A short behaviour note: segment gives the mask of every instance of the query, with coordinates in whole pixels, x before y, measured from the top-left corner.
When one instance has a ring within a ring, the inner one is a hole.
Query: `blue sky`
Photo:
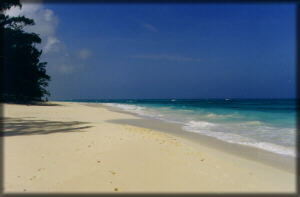
[[[296,34],[295,5],[290,4],[99,4],[43,4],[38,8],[33,18],[42,13],[45,19],[36,25],[42,27],[36,31],[42,31],[47,25],[52,26],[51,36],[45,34],[43,61],[48,61],[48,71],[52,78],[49,88],[52,95],[50,99],[119,98],[288,98],[295,97],[296,75]],[[50,17],[46,20],[47,11]]]

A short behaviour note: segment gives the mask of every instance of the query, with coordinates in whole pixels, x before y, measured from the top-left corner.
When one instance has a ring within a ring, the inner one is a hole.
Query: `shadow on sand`
[[[29,135],[39,135],[56,133],[69,132],[85,132],[84,128],[85,129],[90,128],[93,126],[88,126],[86,122],[73,121],[65,122],[59,121],[37,120],[28,120],[20,118],[1,118],[0,120],[0,124],[2,128],[1,136],[8,136]]]
[[[62,106],[61,104],[49,102],[0,102],[0,106],[4,104],[10,104],[21,105],[36,106]]]

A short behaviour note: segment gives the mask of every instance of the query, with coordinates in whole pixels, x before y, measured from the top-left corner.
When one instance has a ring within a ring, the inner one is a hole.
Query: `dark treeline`
[[[46,73],[45,65],[48,63],[44,62],[40,62],[40,58],[42,51],[37,49],[36,45],[41,43],[41,39],[38,34],[25,32],[23,27],[30,25],[34,25],[34,21],[24,16],[10,17],[5,15],[5,11],[13,6],[23,7],[18,0],[2,0],[0,3],[0,27],[1,37],[0,69],[1,85],[0,100],[6,102],[27,103],[35,101],[41,101],[51,94],[45,89],[48,85],[50,78]]]

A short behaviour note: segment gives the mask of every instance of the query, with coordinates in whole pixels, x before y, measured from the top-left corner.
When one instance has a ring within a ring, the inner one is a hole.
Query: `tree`
[[[34,20],[24,17],[26,16],[10,17],[4,14],[4,11],[13,6],[22,6],[18,0],[5,0],[0,3],[0,20],[1,44],[0,65],[1,87],[1,92],[0,99],[3,101],[26,102],[37,101],[41,101],[43,97],[51,94],[45,89],[48,85],[48,81],[50,81],[50,76],[46,74],[46,66],[47,62],[40,62],[40,57],[43,51],[37,49],[36,45],[41,43],[41,39],[38,34],[25,32],[23,27],[30,25],[35,25]]]

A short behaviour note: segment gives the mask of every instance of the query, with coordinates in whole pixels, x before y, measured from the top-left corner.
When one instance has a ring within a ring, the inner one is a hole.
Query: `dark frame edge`
[[[133,196],[154,196],[159,195],[165,196],[169,195],[180,196],[199,196],[207,196],[211,197],[216,196],[268,196],[272,197],[275,196],[299,196],[300,186],[298,183],[300,170],[298,153],[300,148],[299,144],[300,140],[298,134],[300,126],[300,115],[299,111],[300,107],[300,84],[300,63],[300,4],[298,0],[244,0],[246,1],[238,0],[170,0],[85,0],[43,0],[44,3],[112,3],[140,3],[138,4],[147,3],[227,3],[268,3],[266,4],[275,3],[295,3],[296,15],[296,73],[296,103],[297,107],[296,118],[296,142],[297,146],[296,171],[296,194],[278,193],[268,193],[264,194],[260,193],[228,193],[224,194],[190,193],[127,193],[123,194],[105,193],[10,193],[4,194],[4,137],[2,137],[2,133],[4,128],[2,118],[4,118],[4,107],[3,103],[0,103],[0,156],[0,196],[68,196]],[[3,36],[1,31],[0,34],[0,54],[4,53],[2,45],[3,41]],[[23,0],[24,3],[36,3],[41,2],[41,0]],[[0,83],[0,91],[2,91],[2,80]],[[1,81],[2,76],[0,76]]]

